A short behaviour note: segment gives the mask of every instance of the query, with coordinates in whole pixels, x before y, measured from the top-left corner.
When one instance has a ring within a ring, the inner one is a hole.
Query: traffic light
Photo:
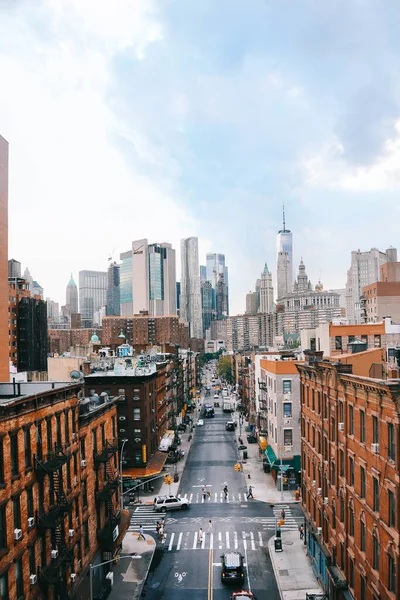
[[[171,485],[173,481],[172,477],[169,475],[165,475],[164,480],[165,484]]]
[[[235,471],[237,471],[237,472],[241,470],[241,465],[238,463],[237,462],[234,466]]]

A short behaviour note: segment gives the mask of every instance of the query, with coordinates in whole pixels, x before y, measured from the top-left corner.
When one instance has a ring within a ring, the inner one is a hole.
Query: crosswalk
[[[281,520],[283,516],[282,511],[284,511],[284,525],[282,526],[282,530],[298,530],[299,525],[303,524],[303,519],[301,516],[293,517],[291,510],[290,505],[286,504],[276,504],[273,508],[274,515],[273,520],[276,524]],[[272,521],[272,518],[269,519]]]
[[[139,531],[140,526],[142,526],[144,531],[156,532],[156,527],[157,521],[159,521],[163,518],[166,520],[167,517],[163,514],[161,515],[155,512],[152,505],[146,505],[144,506],[140,506],[135,509],[131,516],[130,523],[128,531]]]
[[[178,494],[178,498],[179,497],[189,500],[190,504],[213,503],[244,503],[249,501],[247,498],[247,493],[228,493],[226,500],[223,491],[219,492],[212,493],[204,498],[201,492],[185,494],[184,495]]]

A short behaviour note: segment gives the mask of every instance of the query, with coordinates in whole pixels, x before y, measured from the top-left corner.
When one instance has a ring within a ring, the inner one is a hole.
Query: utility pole
[[[280,457],[280,464],[281,482],[281,501],[282,503],[284,499],[283,490],[283,427],[281,424],[281,433],[280,437],[281,437]]]

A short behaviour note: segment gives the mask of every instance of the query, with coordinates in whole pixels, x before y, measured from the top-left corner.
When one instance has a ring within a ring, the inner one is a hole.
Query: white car
[[[154,510],[157,512],[165,512],[169,510],[185,510],[189,508],[190,504],[188,500],[183,498],[179,498],[175,496],[159,496],[154,499]]]
[[[203,426],[204,424],[204,420],[200,419],[199,421],[198,419],[197,426],[197,427],[199,426]]]

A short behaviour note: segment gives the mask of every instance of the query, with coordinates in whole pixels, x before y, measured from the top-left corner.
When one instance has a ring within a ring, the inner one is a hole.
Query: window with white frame
[[[292,446],[293,442],[293,433],[292,429],[284,429],[283,431],[284,437],[284,446]]]
[[[292,403],[290,402],[284,402],[283,405],[283,414],[284,418],[291,418],[292,416]]]
[[[283,380],[283,392],[284,394],[291,393],[292,391],[292,381],[290,380]]]
[[[140,408],[134,408],[133,411],[133,418],[136,422],[137,421],[141,419],[140,411]]]

